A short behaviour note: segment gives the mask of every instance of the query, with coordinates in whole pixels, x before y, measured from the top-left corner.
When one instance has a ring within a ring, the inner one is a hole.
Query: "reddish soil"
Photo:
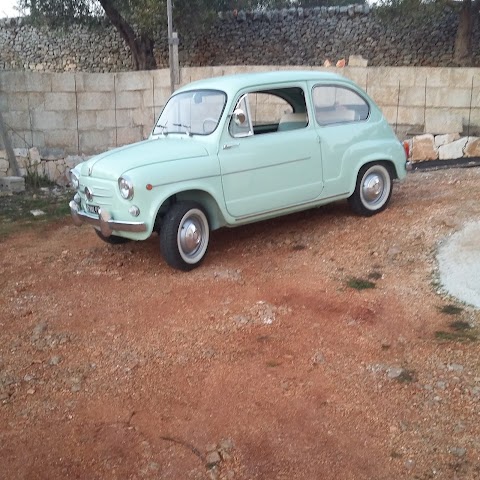
[[[480,168],[412,173],[403,184],[396,184],[389,209],[369,219],[353,216],[344,202],[258,224],[213,233],[209,253],[203,265],[189,274],[171,270],[160,257],[157,235],[147,241],[112,247],[101,242],[89,227],[75,228],[68,219],[41,229],[22,230],[0,244],[0,477],[7,479],[343,479],[480,479],[480,360],[477,328],[480,324],[480,312],[447,297],[436,283],[435,251],[439,242],[469,221],[480,220]],[[371,280],[376,288],[358,290],[348,285],[352,278]],[[460,307],[457,311],[441,310],[450,303]]]

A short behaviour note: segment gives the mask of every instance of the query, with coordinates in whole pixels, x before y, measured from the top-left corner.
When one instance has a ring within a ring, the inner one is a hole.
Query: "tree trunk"
[[[112,0],[99,0],[99,1],[112,25],[115,27],[129,47],[131,51],[133,68],[136,70],[148,70],[157,68],[153,50],[154,45],[154,41],[146,35],[137,36],[133,29],[121,15],[119,11],[114,7]]]
[[[454,60],[460,64],[465,63],[471,58],[472,52],[472,44],[473,22],[474,17],[477,13],[477,9],[473,7],[472,0],[463,0],[459,16],[459,22],[455,40],[454,55]]]

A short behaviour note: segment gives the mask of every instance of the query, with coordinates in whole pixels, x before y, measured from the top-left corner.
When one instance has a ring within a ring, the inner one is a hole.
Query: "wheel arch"
[[[369,160],[359,163],[357,166],[355,175],[353,179],[353,183],[350,186],[350,194],[352,194],[355,190],[356,185],[361,168],[372,166],[370,165],[380,164],[384,166],[389,172],[391,176],[392,180],[398,178],[398,174],[396,169],[395,164],[392,160],[386,159],[367,159]]]
[[[215,230],[223,226],[227,223],[218,203],[212,194],[204,190],[192,188],[180,191],[170,194],[161,204],[157,209],[154,230],[158,231],[163,217],[168,210],[173,204],[183,201],[193,201],[202,206],[209,222],[210,229]]]

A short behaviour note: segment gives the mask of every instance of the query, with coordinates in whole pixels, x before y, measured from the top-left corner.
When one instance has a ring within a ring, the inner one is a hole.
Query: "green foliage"
[[[372,289],[376,287],[375,283],[361,278],[356,278],[356,277],[348,280],[347,284],[349,287],[357,290]]]
[[[439,307],[439,311],[442,313],[450,315],[455,315],[460,314],[463,310],[463,308],[457,306],[452,304],[448,304],[441,307]]]
[[[470,342],[474,342],[479,340],[478,331],[471,326],[468,322],[462,321],[454,321],[449,324],[451,331],[439,331],[435,332],[435,336],[437,340],[445,341]]]
[[[391,21],[398,17],[408,18],[411,22],[423,22],[425,17],[438,15],[444,10],[447,5],[451,7],[451,3],[447,0],[434,0],[426,2],[423,0],[379,0],[375,5],[375,13],[381,18],[387,21]]]
[[[173,17],[175,29],[182,32],[207,28],[210,23],[219,11],[264,9],[298,7],[308,7],[338,5],[347,5],[355,3],[363,4],[366,0],[216,0],[194,0],[184,1],[178,0],[173,2]],[[73,23],[91,23],[99,20],[103,17],[104,11],[97,0],[18,0],[18,7],[24,12],[30,12],[31,20],[38,24],[46,24],[54,26],[67,26]],[[140,32],[154,38],[158,36],[161,31],[166,31],[167,19],[167,0],[111,0],[112,4],[130,25],[136,25]]]
[[[53,189],[31,189],[26,183],[27,191],[0,198],[0,243],[11,234],[27,227],[38,226],[47,224],[52,221],[65,217],[69,212],[68,202],[71,198],[71,191],[67,190]],[[41,216],[35,217],[31,214],[31,210],[41,210],[46,214]]]
[[[99,5],[95,0],[18,0],[18,8],[23,12],[29,12],[30,18],[34,23],[55,26],[67,26],[73,23],[89,23],[93,18],[98,17],[101,12]]]
[[[437,340],[444,341],[468,342],[474,342],[478,341],[478,336],[476,332],[464,331],[446,332],[448,331],[435,331],[435,337]]]
[[[416,375],[415,371],[406,369],[404,369],[399,376],[394,379],[400,383],[411,383],[416,381]]]

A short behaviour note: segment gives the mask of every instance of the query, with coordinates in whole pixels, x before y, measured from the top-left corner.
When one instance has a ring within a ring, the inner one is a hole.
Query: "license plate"
[[[96,205],[88,205],[87,203],[86,208],[89,213],[96,214],[98,215],[99,213],[100,207]]]

